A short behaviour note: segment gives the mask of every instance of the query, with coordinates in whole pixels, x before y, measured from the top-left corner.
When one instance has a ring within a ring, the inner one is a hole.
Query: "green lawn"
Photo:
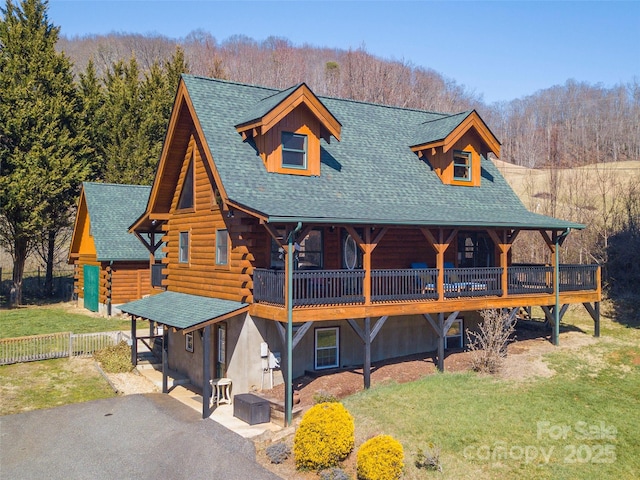
[[[0,310],[0,338],[9,338],[40,334],[61,332],[86,333],[121,330],[130,331],[131,323],[129,319],[115,317],[109,318],[89,315],[82,313],[71,312],[66,304],[59,305],[35,306]],[[137,329],[143,329],[148,328],[148,322],[137,321]]]
[[[99,373],[91,359],[72,359],[64,358],[51,360],[0,366],[0,415],[5,415],[87,401],[116,396],[107,382]]]
[[[433,375],[412,383],[379,387],[349,397],[343,401],[356,420],[357,445],[378,432],[394,435],[405,447],[406,479],[432,478],[515,479],[636,479],[640,469],[640,330],[619,325],[605,318],[602,326],[607,335],[592,344],[572,350],[559,350],[548,355],[546,361],[557,373],[552,377],[521,381],[508,381],[471,373]],[[414,464],[416,450],[425,448],[430,441],[439,447],[443,473],[420,470]],[[592,335],[594,323],[578,309],[573,309],[564,320]]]

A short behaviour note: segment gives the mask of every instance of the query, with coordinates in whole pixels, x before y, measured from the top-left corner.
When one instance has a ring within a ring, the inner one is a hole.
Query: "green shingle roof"
[[[443,117],[427,121],[418,126],[415,130],[415,135],[409,145],[412,146],[443,140],[473,112],[471,110],[457,114],[444,116]]]
[[[283,93],[277,90],[187,75],[182,76],[220,177],[230,201],[260,213],[271,222],[307,221],[333,223],[393,224],[435,226],[482,226],[559,229],[583,226],[529,212],[490,160],[483,160],[481,186],[476,188],[445,185],[427,163],[409,149],[423,128],[425,136],[435,124],[432,137],[466,118],[469,112],[450,115],[326,97],[318,97],[326,107],[342,124],[341,141],[321,142],[321,175],[309,177],[269,173],[250,142],[244,142],[234,127],[265,108],[264,99]]]
[[[248,304],[227,300],[186,294],[168,291],[118,306],[121,311],[179,329],[189,328],[207,321],[246,308]]]
[[[85,182],[83,186],[89,215],[92,235],[94,239],[98,261],[106,261],[149,260],[149,252],[139,240],[132,234],[128,233],[129,226],[145,211],[151,188],[147,186],[112,184]]]
[[[268,113],[290,95],[303,84],[298,84],[283,91],[270,95],[256,103],[252,109],[248,111],[245,118],[238,122],[239,126],[241,124],[247,123],[262,117]]]

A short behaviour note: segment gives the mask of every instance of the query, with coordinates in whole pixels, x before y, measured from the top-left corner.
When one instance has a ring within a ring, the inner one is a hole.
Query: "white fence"
[[[91,356],[96,351],[109,346],[115,345],[124,340],[130,340],[130,336],[122,332],[116,332],[106,332],[79,334],[74,334],[70,332],[64,332],[13,338],[0,339],[0,365],[67,357]]]

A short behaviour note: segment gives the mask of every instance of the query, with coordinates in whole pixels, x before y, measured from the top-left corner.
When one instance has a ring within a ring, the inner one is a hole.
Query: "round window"
[[[355,240],[351,235],[347,235],[344,242],[344,260],[345,266],[348,270],[352,270],[356,267],[357,259],[357,249],[358,247]]]

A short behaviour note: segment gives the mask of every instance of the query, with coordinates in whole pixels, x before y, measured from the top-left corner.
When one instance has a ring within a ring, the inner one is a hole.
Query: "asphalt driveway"
[[[5,479],[122,479],[153,480],[162,479],[271,480],[280,478],[255,462],[255,449],[252,443],[209,419],[201,419],[199,413],[168,395],[155,394],[131,395],[0,417],[0,478]]]

